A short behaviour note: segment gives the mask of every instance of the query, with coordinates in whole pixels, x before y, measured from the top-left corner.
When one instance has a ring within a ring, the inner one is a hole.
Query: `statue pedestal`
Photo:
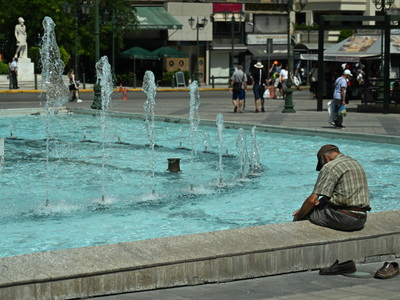
[[[30,81],[33,82],[34,80],[34,63],[30,61],[32,60],[29,58],[19,58],[18,61],[18,82]]]

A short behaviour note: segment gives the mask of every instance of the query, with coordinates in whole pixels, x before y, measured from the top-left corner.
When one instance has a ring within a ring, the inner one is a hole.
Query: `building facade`
[[[287,12],[278,10],[283,7],[275,4],[276,0],[244,0],[239,2],[233,1],[201,1],[193,2],[181,1],[153,0],[145,1],[135,0],[130,2],[133,7],[150,6],[160,6],[181,25],[166,29],[154,27],[150,30],[141,30],[139,34],[130,37],[133,45],[142,47],[149,50],[163,46],[169,46],[187,54],[187,58],[178,58],[168,57],[162,62],[157,63],[158,70],[182,70],[189,71],[191,78],[198,78],[201,83],[227,83],[233,67],[239,64],[244,66],[245,71],[249,72],[253,64],[257,61],[262,61],[266,66],[275,60],[287,63],[288,36],[288,20],[290,28],[290,46],[294,53],[295,62],[301,53],[311,53],[317,51],[318,39],[318,32],[317,27],[320,16],[324,15],[373,16],[382,14],[382,10],[376,8],[372,0],[309,0],[304,9],[300,11],[299,0],[295,0],[289,21]],[[324,47],[326,48],[338,42],[339,31],[329,31],[324,36]],[[400,0],[395,0],[390,11],[396,15],[400,7]],[[309,68],[308,64],[303,67]]]

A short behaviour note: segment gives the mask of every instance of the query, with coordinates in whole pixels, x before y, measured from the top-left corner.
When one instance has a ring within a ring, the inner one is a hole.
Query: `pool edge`
[[[0,299],[32,300],[37,299],[67,299],[82,298],[172,287],[231,281],[309,270],[331,265],[337,258],[341,261],[352,259],[356,262],[363,262],[371,258],[391,255],[399,258],[400,232],[400,210],[370,213],[364,230],[353,232],[342,232],[314,225],[307,221],[259,226],[139,241],[37,253],[18,256],[0,258],[0,266],[2,273],[0,281]]]

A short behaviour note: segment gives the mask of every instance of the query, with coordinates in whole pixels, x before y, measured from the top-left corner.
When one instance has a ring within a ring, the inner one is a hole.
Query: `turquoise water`
[[[290,222],[292,212],[299,207],[311,191],[318,174],[315,170],[316,160],[315,154],[322,144],[335,143],[343,153],[350,155],[362,163],[366,171],[369,183],[373,212],[400,208],[398,193],[400,183],[399,164],[400,146],[335,139],[257,132],[257,141],[263,169],[254,174],[241,179],[236,146],[237,130],[224,130],[223,153],[229,152],[222,159],[222,185],[220,185],[219,145],[217,129],[212,127],[199,127],[195,147],[196,152],[193,161],[191,151],[177,148],[181,146],[189,148],[189,124],[155,123],[154,177],[144,121],[121,118],[108,118],[104,131],[99,117],[67,114],[50,118],[50,141],[46,143],[46,116],[0,117],[0,137],[5,137],[5,164],[0,166],[1,202],[0,222],[1,232],[0,256],[10,256],[36,252],[130,241],[276,223]],[[181,173],[171,173],[167,171],[167,158],[181,158]],[[248,151],[252,150],[250,132],[246,131]],[[81,142],[84,137],[92,142]],[[15,139],[9,139],[11,130]]]

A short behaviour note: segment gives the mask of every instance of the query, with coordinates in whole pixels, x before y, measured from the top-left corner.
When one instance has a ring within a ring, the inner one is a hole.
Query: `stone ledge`
[[[315,269],[332,264],[337,258],[341,261],[352,259],[360,263],[369,257],[388,255],[400,256],[400,235],[399,210],[369,214],[366,228],[356,232],[342,232],[316,226],[307,221],[260,226],[165,238],[47,252],[0,258],[0,299],[32,300],[37,299],[73,299],[177,286],[193,285],[250,278]]]

